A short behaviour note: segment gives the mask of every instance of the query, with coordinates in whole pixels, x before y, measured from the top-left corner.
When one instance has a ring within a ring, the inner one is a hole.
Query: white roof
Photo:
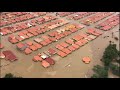
[[[0,34],[3,35],[2,31]]]

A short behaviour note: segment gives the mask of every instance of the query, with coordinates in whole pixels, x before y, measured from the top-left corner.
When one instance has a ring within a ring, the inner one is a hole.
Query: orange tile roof
[[[72,51],[76,50],[75,49],[73,46],[69,46],[68,49]]]
[[[0,43],[0,49],[4,48],[3,44]]]
[[[78,45],[74,44],[71,45],[76,49],[80,48],[79,47]]]
[[[27,33],[28,38],[29,37],[32,37],[34,35],[30,33]]]
[[[33,51],[37,50],[39,48],[35,47],[37,46],[31,45],[29,48]]]
[[[55,47],[60,50],[64,49],[65,48],[60,45],[58,43]]]
[[[33,61],[36,61],[34,62],[38,61],[42,61],[43,59],[37,55],[38,56],[34,56]]]
[[[17,48],[21,48],[25,45],[23,43],[19,43],[15,46],[19,47]]]
[[[38,44],[39,43],[34,43],[34,47],[35,45],[38,49],[42,48],[42,45]]]
[[[59,44],[64,47],[65,47],[65,48],[69,46],[67,43],[63,42]]]
[[[28,54],[33,53],[31,52],[33,51],[28,48],[26,48],[24,52],[26,53],[24,54]]]
[[[50,66],[50,65],[47,61],[43,60],[42,62],[42,66],[46,68]]]
[[[30,46],[34,44],[33,43],[32,41],[29,41],[25,43]]]
[[[90,63],[91,59],[89,57],[85,57],[81,60],[83,60],[83,62],[88,63]]]
[[[11,39],[10,42],[14,44],[18,42],[18,40],[16,39]]]
[[[67,55],[67,54],[61,51],[58,51],[57,54],[62,57],[68,56]]]
[[[69,44],[74,44],[74,41],[71,39],[69,39],[65,41]]]
[[[41,41],[40,44],[44,46],[48,45],[47,44],[45,41]]]
[[[80,41],[78,41],[74,43],[77,45],[82,46],[84,44]]]

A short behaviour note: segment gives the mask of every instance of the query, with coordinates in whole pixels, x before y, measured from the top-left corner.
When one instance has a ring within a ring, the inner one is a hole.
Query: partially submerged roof
[[[0,58],[5,58],[5,56],[1,51],[0,54]]]
[[[0,49],[4,48],[3,44],[0,43]]]
[[[45,68],[49,67],[50,65],[47,61],[43,60],[42,62],[42,66]]]
[[[38,61],[42,61],[43,60],[40,56],[36,55],[35,57],[34,55],[33,61],[36,61],[34,62]]]
[[[85,57],[81,60],[84,60],[82,61],[86,63],[86,64],[90,63],[91,59],[89,57]]]
[[[47,61],[50,65],[54,65],[55,63],[55,62],[52,58],[48,57],[50,58],[46,58],[45,61]]]
[[[51,54],[56,54],[56,51],[54,49],[50,48],[49,47],[48,52]]]
[[[14,55],[14,53],[12,51],[8,50],[4,51],[3,50],[3,54],[4,54],[6,59],[12,61],[18,60],[17,59],[16,55]]]
[[[28,48],[26,48],[24,52],[26,53],[24,54],[28,54],[33,53],[31,52],[33,51]]]
[[[67,54],[61,51],[58,51],[57,54],[62,57],[68,56],[67,55]]]

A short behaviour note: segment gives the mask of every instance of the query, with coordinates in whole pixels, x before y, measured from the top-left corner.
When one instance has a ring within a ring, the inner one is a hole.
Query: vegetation
[[[120,66],[113,64],[112,63],[113,59],[114,60],[118,63],[120,63],[120,57],[119,59],[120,55],[120,50],[119,52],[116,48],[116,44],[111,44],[111,40],[109,45],[105,50],[103,54],[102,60],[104,64],[104,67],[103,67],[99,65],[97,65],[93,67],[93,71],[96,73],[94,74],[93,75],[91,78],[108,78],[108,70],[110,69],[114,75],[120,76]]]
[[[94,74],[93,74],[92,78],[108,78],[108,69],[106,69],[106,68],[99,65],[95,65],[97,66],[94,66],[93,71],[96,73]]]
[[[8,73],[3,77],[6,78],[23,78],[21,77],[17,77],[12,74],[13,73]]]
[[[110,68],[113,74],[119,76],[120,76],[120,66],[114,64],[110,64]]]
[[[109,66],[109,64],[114,60],[112,59],[116,59],[119,55],[118,54],[118,50],[116,48],[116,44],[108,44],[110,45],[106,48],[104,54],[103,52],[103,56],[102,59],[105,66]]]
[[[118,54],[120,58],[120,51],[118,51]]]

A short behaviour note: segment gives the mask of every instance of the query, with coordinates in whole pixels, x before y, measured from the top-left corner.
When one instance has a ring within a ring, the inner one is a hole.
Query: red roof
[[[25,40],[19,36],[18,36],[15,38],[19,41]]]
[[[90,63],[91,59],[89,57],[85,57],[82,59],[86,64]]]
[[[37,31],[36,33],[34,30],[32,34],[35,36],[38,35]]]
[[[27,33],[28,38],[29,37],[32,37],[34,35],[30,33]]]
[[[24,44],[23,43],[19,43],[16,45],[19,49],[20,48],[24,47]]]
[[[102,33],[102,32],[97,30],[95,32],[99,34],[100,36]]]
[[[90,28],[89,27],[88,32],[94,32],[96,30],[94,28]]]
[[[65,47],[65,48],[69,46],[67,43],[63,42],[59,44],[64,47]]]
[[[69,46],[68,49],[72,51],[76,50],[75,49],[73,46]]]
[[[25,30],[21,32],[24,34],[27,34],[28,32],[29,31]]]
[[[33,51],[37,50],[39,48],[35,47],[37,46],[31,45],[29,48]]]
[[[84,45],[83,44],[81,41],[78,41],[74,43],[78,45],[80,46]]]
[[[23,35],[23,37],[26,38],[24,39],[29,38],[27,35]]]
[[[55,47],[60,50],[64,49],[65,48],[60,45],[58,43]]]
[[[44,41],[40,38],[35,38],[34,41],[38,43],[41,43],[39,42]]]
[[[77,41],[83,38],[82,36],[78,35],[74,36],[73,39],[75,39]]]
[[[89,35],[88,34],[80,33],[81,36],[85,38]]]
[[[14,44],[18,42],[18,40],[16,39],[13,39],[9,40],[9,41]]]
[[[41,41],[40,44],[44,46],[48,45],[47,44],[45,41]]]
[[[50,44],[52,41],[49,39],[45,39],[47,40],[43,40],[48,44]]]
[[[68,56],[67,55],[67,54],[61,51],[58,51],[57,54],[62,57]]]
[[[106,30],[106,31],[110,29],[112,27],[108,25],[105,26],[100,29],[105,30]]]
[[[23,32],[19,32],[18,34],[19,36],[23,36],[25,34]]]
[[[48,57],[50,58],[46,58],[45,61],[47,61],[50,65],[54,65],[55,63],[55,62],[52,58]]]
[[[42,66],[46,68],[50,66],[50,65],[47,61],[43,60],[42,62]]]
[[[74,44],[71,45],[76,49],[80,48],[79,47],[78,45]]]
[[[58,40],[62,38],[63,37],[57,36],[54,37]]]
[[[52,37],[48,38],[52,41],[56,41],[56,38]]]
[[[84,44],[88,43],[89,42],[85,39],[83,39],[79,41],[82,42]]]
[[[74,44],[74,41],[71,39],[69,39],[65,41],[69,44]]]
[[[5,58],[5,56],[1,51],[0,54],[0,58]]]
[[[78,29],[74,28],[69,31],[73,32],[76,32],[77,30]]]
[[[34,46],[38,48],[38,49],[42,48],[42,45],[38,44],[39,43],[34,43]]]
[[[4,47],[0,42],[0,49],[2,49]]]
[[[26,53],[24,54],[28,54],[33,53],[31,52],[33,51],[28,48],[26,48],[24,52]]]
[[[29,41],[25,43],[30,46],[34,44],[33,43],[32,41]]]
[[[8,50],[4,51],[3,50],[3,54],[4,54],[6,59],[12,61],[18,60],[17,59],[17,58],[13,53],[12,51]]]
[[[48,52],[51,54],[56,54],[56,51],[54,49],[50,48],[49,47]]]
[[[10,39],[14,39],[16,37],[12,34],[7,38]]]
[[[38,61],[42,61],[43,60],[40,56],[36,55],[38,56],[34,56],[33,61],[36,61],[34,62]]]
[[[50,37],[46,35],[43,36],[41,36],[42,38],[47,39]]]
[[[66,54],[70,54],[72,52],[68,49],[66,48],[65,47],[62,51],[66,53]]]

